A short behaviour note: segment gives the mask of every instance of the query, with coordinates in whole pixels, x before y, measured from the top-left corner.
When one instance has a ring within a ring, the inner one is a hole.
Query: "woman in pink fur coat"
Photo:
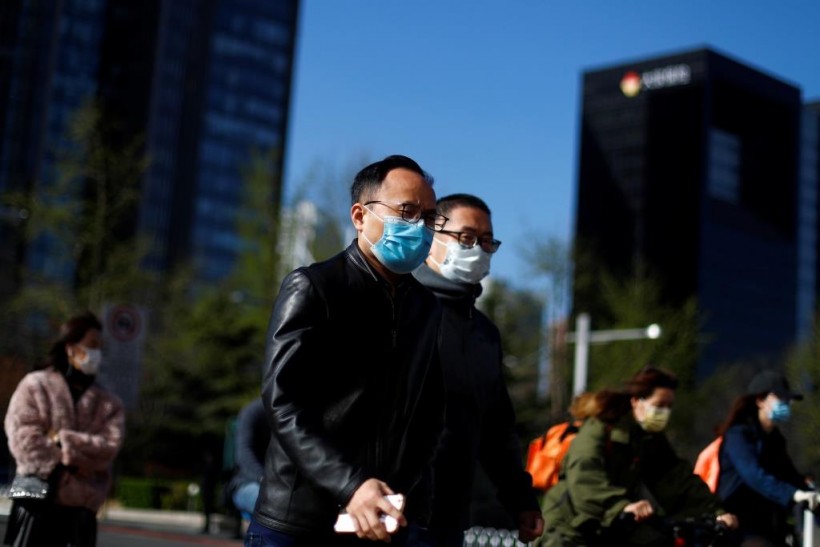
[[[9,517],[5,543],[16,546],[95,546],[97,531],[96,513],[106,498],[111,478],[111,464],[122,445],[124,433],[124,410],[119,398],[95,382],[101,359],[101,323],[92,313],[72,317],[62,326],[59,339],[53,344],[44,368],[28,374],[21,380],[11,398],[5,420],[5,429],[18,474],[38,476],[52,483],[49,500],[15,500]]]

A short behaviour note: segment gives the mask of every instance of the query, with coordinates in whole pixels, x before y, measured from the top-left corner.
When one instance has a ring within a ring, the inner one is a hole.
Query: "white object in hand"
[[[805,502],[808,504],[808,508],[813,511],[818,505],[818,493],[811,491],[805,491],[799,490],[795,492],[793,498],[794,502],[798,503]]]
[[[340,513],[334,526],[334,530],[338,533],[351,533],[356,532],[356,526],[351,516],[347,513]],[[386,514],[382,514],[379,519],[383,522],[388,533],[394,533],[398,528],[398,521],[393,517]],[[403,494],[392,494],[384,497],[399,511],[403,510],[405,500]]]

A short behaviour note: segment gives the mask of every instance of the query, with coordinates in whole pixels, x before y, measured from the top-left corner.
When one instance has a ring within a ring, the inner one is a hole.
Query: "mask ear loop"
[[[362,205],[362,208],[369,212],[370,213],[378,219],[384,224],[384,219],[377,214],[371,209],[366,205]],[[364,233],[364,231],[362,231],[362,236],[365,240],[371,247],[371,248],[376,245],[371,241],[369,239]]]
[[[440,268],[443,266],[443,262],[446,262],[446,254],[445,256],[445,260],[441,262],[437,261],[430,253],[427,258],[429,259]],[[433,241],[433,242],[443,246],[448,247],[448,244],[444,243],[441,242],[438,238],[434,236]]]

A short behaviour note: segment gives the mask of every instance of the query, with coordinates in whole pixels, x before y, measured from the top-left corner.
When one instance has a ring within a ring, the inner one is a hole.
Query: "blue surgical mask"
[[[768,416],[771,421],[777,423],[783,423],[788,422],[791,416],[791,407],[788,403],[778,399],[769,409]]]
[[[362,235],[369,244],[375,257],[390,271],[397,274],[406,274],[411,272],[421,265],[428,255],[433,239],[433,233],[425,225],[423,221],[410,222],[396,216],[389,216],[381,217],[368,208],[364,207],[371,213],[382,221],[384,225],[382,236],[375,244]]]

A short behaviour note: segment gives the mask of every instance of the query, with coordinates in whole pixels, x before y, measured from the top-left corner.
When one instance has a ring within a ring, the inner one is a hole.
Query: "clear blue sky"
[[[581,75],[584,70],[706,46],[802,88],[804,100],[820,99],[820,1],[636,0],[303,0],[299,30],[285,192],[287,197],[318,162],[347,168],[358,158],[377,159],[394,152],[411,156],[436,178],[437,194],[467,191],[485,199],[492,209],[496,237],[505,243],[493,260],[492,275],[522,287],[534,287],[520,250],[534,236],[570,239],[574,214]],[[347,210],[347,200],[338,207]]]

